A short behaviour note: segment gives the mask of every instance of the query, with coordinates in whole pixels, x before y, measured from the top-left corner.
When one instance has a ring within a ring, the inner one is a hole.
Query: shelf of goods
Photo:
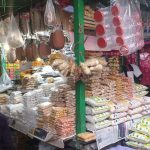
[[[45,131],[41,129],[41,131],[39,128],[39,135],[35,135],[37,134],[34,132],[35,134],[33,134],[30,130],[29,131],[30,127],[27,123],[25,123],[21,120],[14,119],[7,116],[7,117],[9,121],[9,126],[13,129],[22,133],[32,138],[38,139],[39,140],[43,142],[45,142],[56,147],[60,148],[64,148],[65,141],[67,141],[74,138],[75,135],[72,135],[68,137],[64,138],[59,138],[54,140],[50,140],[52,136],[52,133],[50,132],[44,132],[46,133],[44,137],[42,132],[43,132]],[[41,133],[41,137],[40,135]]]

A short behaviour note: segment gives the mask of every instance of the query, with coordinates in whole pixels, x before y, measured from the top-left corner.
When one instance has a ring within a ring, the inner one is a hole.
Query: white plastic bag
[[[55,25],[56,17],[55,9],[53,3],[53,1],[51,0],[47,0],[46,7],[44,15],[44,21],[45,25],[50,26],[54,26]]]
[[[0,21],[0,43],[5,43],[6,41],[6,34],[4,25],[3,21]]]
[[[10,19],[9,29],[7,37],[7,41],[10,47],[13,48],[18,48],[23,46],[24,45],[24,41],[22,37],[21,32],[20,32],[17,24],[15,19],[13,15],[11,15],[11,21]]]

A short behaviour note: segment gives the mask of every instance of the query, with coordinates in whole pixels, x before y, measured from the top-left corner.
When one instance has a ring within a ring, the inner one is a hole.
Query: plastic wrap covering
[[[12,14],[10,22],[9,27],[7,38],[7,41],[10,47],[13,48],[18,48],[23,46],[24,45],[24,41],[22,37],[21,32],[20,32],[15,19],[13,15]]]
[[[115,27],[116,38],[115,45],[116,43],[119,47],[120,45],[120,51],[122,55],[127,55],[132,53],[140,49],[144,46],[143,29],[141,15],[140,8],[140,4],[138,1],[130,0],[116,0],[112,2],[111,12],[113,16],[113,21],[112,19],[113,24]]]
[[[0,35],[1,39],[0,37],[0,43],[5,43],[6,41],[6,33],[3,21],[0,21]]]
[[[95,11],[94,16],[94,18],[96,22],[97,45],[100,49],[101,51],[120,50],[121,55],[128,55],[142,48],[144,45],[143,29],[141,15],[140,8],[140,4],[138,1],[130,0],[112,0],[111,3],[111,7],[101,8]]]
[[[47,0],[46,9],[45,10],[44,17],[44,21],[45,25],[50,26],[51,26],[55,25],[56,17],[55,9],[53,3],[53,1],[51,0]]]

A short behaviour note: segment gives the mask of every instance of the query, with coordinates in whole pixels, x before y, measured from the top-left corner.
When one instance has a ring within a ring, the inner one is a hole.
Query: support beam
[[[81,64],[80,63],[80,62],[84,62],[84,51],[85,53],[84,46],[84,0],[74,0],[74,37],[75,41],[74,42],[75,46],[74,49],[76,60],[77,65]],[[76,133],[82,133],[86,131],[85,122],[85,85],[82,81],[78,81],[76,84]]]

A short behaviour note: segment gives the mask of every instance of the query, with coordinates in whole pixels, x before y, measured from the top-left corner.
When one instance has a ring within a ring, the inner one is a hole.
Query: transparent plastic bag
[[[0,78],[1,91],[2,90],[6,88],[5,85],[11,85],[12,83],[7,73],[5,65],[5,51],[2,47],[1,50],[1,60],[2,70],[2,74]]]
[[[55,9],[53,3],[53,1],[51,0],[47,0],[46,7],[44,15],[44,21],[45,25],[50,26],[54,26],[55,25],[56,17]]]
[[[18,48],[23,46],[24,45],[24,41],[22,37],[21,33],[19,29],[15,19],[13,15],[11,15],[11,21],[10,19],[9,29],[7,37],[7,41],[10,47],[13,48]]]
[[[6,32],[5,27],[3,21],[0,21],[0,43],[6,43]]]
[[[135,0],[111,0],[111,11],[113,19],[113,22],[112,20],[115,29],[116,39],[115,44],[120,47],[118,47],[122,55],[128,55],[142,48],[144,45],[143,29],[141,16],[140,5],[139,1]]]

